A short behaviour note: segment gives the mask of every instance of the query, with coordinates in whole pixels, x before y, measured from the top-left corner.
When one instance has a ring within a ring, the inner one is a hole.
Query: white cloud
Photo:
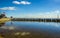
[[[0,9],[1,10],[16,10],[15,7],[3,7],[1,8]]]
[[[31,4],[31,2],[25,1],[19,1],[21,2],[17,1],[13,1],[14,4],[23,4],[24,5],[29,4],[27,5]]]
[[[24,18],[58,18],[58,14],[60,19],[60,10],[53,10],[55,11],[46,12],[42,13],[44,12],[36,13],[32,14],[34,13],[31,14],[31,13],[24,14],[22,17],[22,15],[19,17]]]
[[[31,2],[26,1],[22,1],[19,3],[24,4],[31,4]]]
[[[60,10],[56,10],[54,11],[48,13],[50,14],[59,14],[60,12]]]
[[[14,4],[19,4],[21,3],[17,1],[13,1]]]
[[[58,15],[60,15],[60,10],[54,10],[56,11],[47,12],[40,14],[45,18],[57,18]],[[60,19],[60,16],[59,17]]]

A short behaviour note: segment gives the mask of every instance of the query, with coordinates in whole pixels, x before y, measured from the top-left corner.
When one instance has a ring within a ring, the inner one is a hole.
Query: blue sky
[[[48,18],[51,17],[52,18],[56,18],[58,16],[56,15],[60,13],[60,0],[0,0],[0,14],[2,12],[6,12],[6,14],[9,18],[11,16],[21,18],[46,18],[44,17]],[[53,16],[53,14],[54,14],[54,15]]]

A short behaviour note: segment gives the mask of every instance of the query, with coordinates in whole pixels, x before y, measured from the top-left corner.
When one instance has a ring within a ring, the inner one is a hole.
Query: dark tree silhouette
[[[0,15],[0,18],[6,18],[5,12],[2,12],[4,13]]]
[[[13,18],[13,16],[9,17],[12,18]]]

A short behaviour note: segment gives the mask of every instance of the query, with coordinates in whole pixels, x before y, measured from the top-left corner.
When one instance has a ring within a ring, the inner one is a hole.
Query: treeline
[[[5,14],[0,14],[0,18],[7,18]]]
[[[60,22],[60,19],[46,19],[36,18],[38,19],[32,18],[13,18],[12,21],[33,21],[44,22]]]

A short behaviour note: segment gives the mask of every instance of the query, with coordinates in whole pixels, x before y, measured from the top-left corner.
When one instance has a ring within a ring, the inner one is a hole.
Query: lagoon
[[[26,22],[22,21],[7,21],[9,22],[1,23],[0,26],[0,37],[5,38],[60,38],[60,23],[54,22],[28,22],[24,21]]]

